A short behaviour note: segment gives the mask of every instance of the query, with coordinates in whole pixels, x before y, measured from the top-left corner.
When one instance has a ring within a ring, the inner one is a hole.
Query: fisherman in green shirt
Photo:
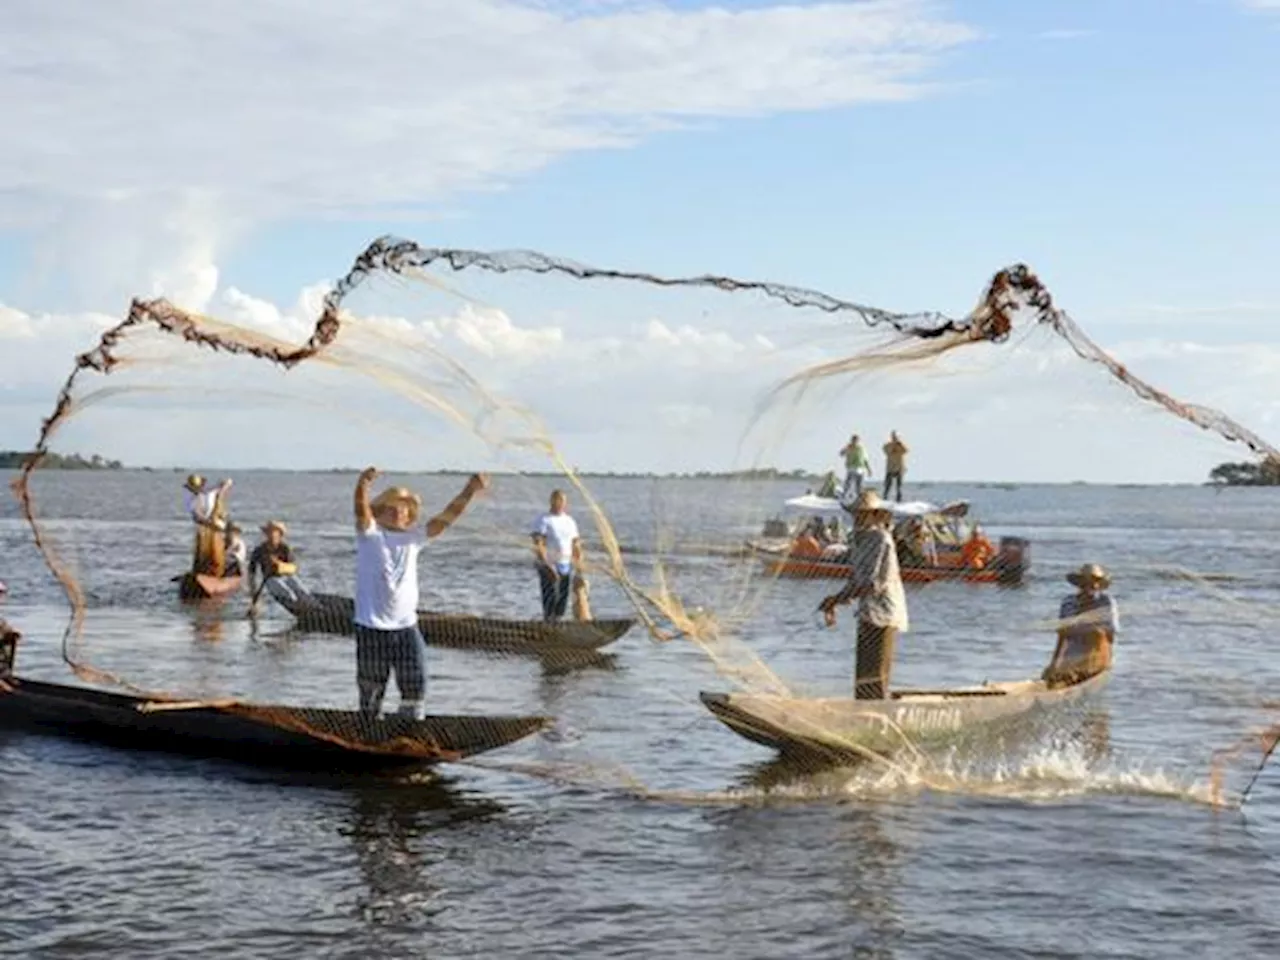
[[[846,471],[846,477],[843,492],[843,499],[849,499],[852,488],[853,498],[861,496],[863,480],[871,474],[871,466],[865,449],[860,440],[858,435],[854,434],[840,452],[845,461]]]

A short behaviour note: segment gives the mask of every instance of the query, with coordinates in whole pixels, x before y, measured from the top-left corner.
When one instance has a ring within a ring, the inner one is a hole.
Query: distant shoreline
[[[980,489],[1012,491],[1021,488],[1105,487],[1123,489],[1150,489],[1174,487],[1227,489],[1268,486],[1264,484],[1234,484],[1188,480],[1167,482],[1105,481],[1064,480],[1060,481],[1019,481],[929,479],[908,482],[907,488],[929,489],[941,487],[964,487]],[[727,472],[645,473],[598,471],[583,471],[575,474],[584,480],[749,481],[791,482],[815,488],[822,482],[823,476],[814,474]],[[242,468],[200,467],[81,467],[61,468],[45,464],[40,468],[55,471],[65,468],[72,471],[102,469],[118,473],[154,473],[181,476],[194,472],[209,476],[235,476],[248,474],[357,476],[363,468],[327,468],[305,469],[260,467]],[[382,474],[411,477],[439,477],[462,478],[470,476],[474,471],[459,469],[416,470],[387,468]],[[491,471],[490,476],[497,478],[523,478],[531,480],[564,481],[565,474],[551,471]],[[0,462],[0,471],[22,469]]]

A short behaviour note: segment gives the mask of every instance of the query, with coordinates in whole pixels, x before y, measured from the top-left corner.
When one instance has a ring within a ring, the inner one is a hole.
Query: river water
[[[770,753],[725,729],[698,703],[697,692],[734,686],[689,642],[654,643],[638,627],[615,645],[613,663],[560,673],[528,661],[430,649],[432,711],[553,714],[556,730],[476,759],[401,781],[308,779],[0,731],[0,955],[28,957],[830,957],[1236,957],[1280,954],[1280,774],[1267,768],[1242,809],[1233,799],[1257,762],[1228,767],[1224,808],[1211,805],[1211,755],[1277,715],[1276,625],[1280,622],[1280,490],[941,485],[913,491],[934,501],[967,497],[990,534],[1020,534],[1032,540],[1032,576],[1021,590],[948,584],[910,590],[912,629],[899,643],[894,683],[921,685],[1030,677],[1043,667],[1054,643],[1047,629],[1071,568],[1095,560],[1112,570],[1123,622],[1114,678],[1098,701],[1052,726],[1003,735],[900,772],[830,773],[769,786]],[[168,580],[186,564],[190,541],[173,472],[44,473],[37,489],[51,540],[73,561],[90,597],[82,654],[140,684],[189,694],[351,706],[355,697],[351,640],[294,634],[278,609],[251,624],[243,595],[212,611],[180,607]],[[661,553],[678,592],[734,621],[741,641],[802,695],[842,695],[851,684],[852,625],[823,630],[813,608],[834,583],[744,583],[732,548],[793,490],[785,484],[620,480],[591,481],[642,581]],[[423,601],[433,607],[533,617],[538,599],[522,536],[552,481],[498,479],[492,496],[422,557]],[[234,507],[247,528],[275,514],[288,519],[311,586],[349,592],[353,580],[349,474],[237,474]],[[11,588],[4,614],[24,632],[19,673],[72,683],[58,652],[66,607],[11,499],[0,505],[0,576]],[[627,611],[620,593],[597,574],[591,599],[597,616]],[[449,498],[459,478],[413,477],[429,504]]]

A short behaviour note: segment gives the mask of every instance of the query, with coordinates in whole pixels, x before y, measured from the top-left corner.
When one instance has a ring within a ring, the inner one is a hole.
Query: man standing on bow
[[[536,520],[531,534],[540,583],[544,620],[550,622],[559,620],[564,617],[575,578],[580,576],[582,555],[580,535],[577,523],[567,512],[567,498],[563,491],[557,489],[551,494],[548,512],[542,515]]]
[[[865,449],[858,435],[854,434],[840,452],[844,458],[846,469],[846,477],[841,499],[852,497],[856,498],[861,496],[864,479],[871,475],[871,465]]]
[[[890,440],[882,447],[886,458],[886,469],[884,491],[884,499],[888,498],[892,489],[896,486],[896,502],[902,502],[902,483],[905,472],[905,457],[909,451],[907,446],[900,439],[895,431],[891,431]]]
[[[388,680],[393,670],[401,700],[400,713],[422,718],[426,681],[425,642],[418,625],[418,555],[429,540],[439,536],[455,522],[477,494],[489,487],[487,475],[473,474],[461,492],[443,510],[418,529],[421,497],[404,487],[389,488],[370,501],[369,488],[379,473],[373,466],[361,473],[354,492],[357,550],[357,579],[354,620],[356,637],[357,675],[361,712],[368,718],[378,717]]]
[[[858,598],[855,682],[855,699],[885,699],[888,693],[896,636],[909,628],[906,601],[895,546],[889,529],[893,517],[875,490],[866,490],[854,506],[855,531],[851,555],[851,574],[848,584],[838,593],[825,598],[820,606],[829,627],[836,624],[836,607]]]

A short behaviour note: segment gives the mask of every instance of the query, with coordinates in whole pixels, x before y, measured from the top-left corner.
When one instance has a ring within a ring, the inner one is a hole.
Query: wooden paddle
[[[263,580],[254,593],[250,603],[249,609],[245,618],[252,619],[256,618],[257,604],[261,594],[266,587],[268,582],[275,577],[267,575]]]

